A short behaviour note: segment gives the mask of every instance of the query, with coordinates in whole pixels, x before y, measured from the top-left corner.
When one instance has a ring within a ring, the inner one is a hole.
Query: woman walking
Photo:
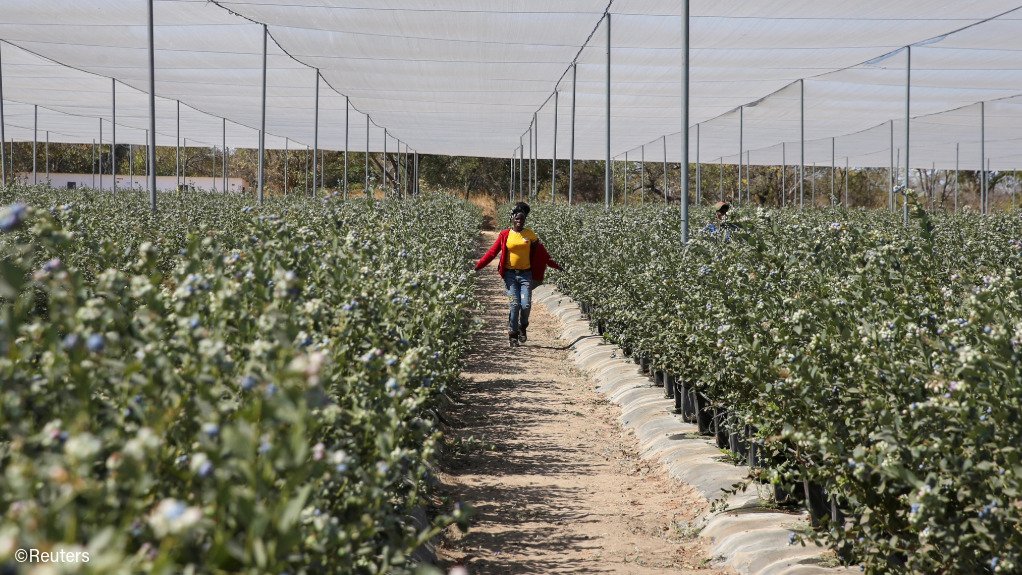
[[[533,230],[525,227],[526,219],[531,209],[525,202],[518,202],[512,209],[509,228],[500,232],[495,242],[475,265],[476,272],[485,267],[499,254],[498,272],[504,280],[509,298],[509,341],[511,348],[527,341],[527,331],[531,309],[531,290],[542,283],[547,266],[561,271],[561,266],[551,258]]]

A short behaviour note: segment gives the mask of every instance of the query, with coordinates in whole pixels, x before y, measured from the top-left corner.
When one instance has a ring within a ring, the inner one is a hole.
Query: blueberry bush
[[[12,188],[0,191],[0,527],[0,563],[18,568],[11,555],[18,548],[89,551],[90,561],[75,568],[85,573],[400,573],[415,569],[412,553],[447,524],[466,519],[461,509],[423,521],[433,461],[438,448],[437,411],[445,391],[456,382],[473,308],[468,261],[475,244],[479,214],[467,204],[441,197],[394,202],[289,199],[256,206],[243,197],[199,193],[162,195],[158,215],[152,215],[142,194]]]
[[[1018,212],[985,216],[973,214],[927,214],[914,204],[909,227],[903,226],[900,214],[861,210],[783,211],[741,207],[723,232],[707,229],[714,216],[706,207],[692,210],[693,238],[687,246],[680,245],[678,209],[648,206],[605,211],[600,207],[547,207],[535,210],[531,222],[554,254],[573,273],[554,276],[559,288],[587,307],[591,321],[603,328],[606,337],[727,409],[739,429],[750,429],[761,450],[759,477],[779,485],[819,484],[835,510],[812,536],[871,573],[1005,573],[1022,571],[1022,313],[1022,218]]]

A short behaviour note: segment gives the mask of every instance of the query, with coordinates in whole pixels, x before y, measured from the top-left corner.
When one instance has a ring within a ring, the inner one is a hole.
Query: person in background
[[[715,204],[715,214],[716,218],[714,222],[709,223],[704,229],[704,233],[716,235],[721,233],[723,241],[729,241],[732,226],[728,224],[727,219],[728,213],[730,209],[730,204],[722,201]]]
[[[489,249],[475,264],[475,271],[480,270],[490,263],[499,253],[498,272],[504,280],[509,298],[509,339],[510,347],[515,347],[527,341],[527,331],[531,309],[531,291],[542,283],[547,267],[562,270],[561,266],[553,260],[533,230],[524,227],[531,207],[524,202],[518,202],[512,209],[510,219],[510,227],[500,232],[495,242]]]

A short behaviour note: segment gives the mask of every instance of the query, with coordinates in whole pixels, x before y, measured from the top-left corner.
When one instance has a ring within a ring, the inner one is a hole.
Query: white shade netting
[[[227,147],[257,147],[261,113],[263,23],[268,26],[266,126],[268,147],[301,149],[314,143],[316,69],[320,74],[318,146],[335,150],[397,151],[398,141],[421,153],[510,157],[521,143],[528,157],[532,119],[535,153],[542,158],[556,156],[566,159],[570,154],[574,103],[574,157],[603,160],[607,152],[607,19],[611,18],[610,151],[614,158],[636,160],[645,144],[647,160],[662,158],[665,138],[668,162],[680,161],[683,58],[680,2],[672,0],[571,0],[563,2],[516,0],[470,3],[453,0],[200,0],[161,0],[155,6],[157,145],[174,145],[178,136],[177,101],[181,102],[180,137],[195,145],[222,146],[225,118]],[[987,158],[992,169],[1013,169],[1022,159],[1013,136],[1022,129],[1016,96],[1022,95],[1022,75],[1015,48],[1022,26],[1017,4],[995,0],[968,3],[946,0],[839,3],[799,0],[729,3],[691,2],[690,159],[708,163],[747,161],[755,165],[799,164],[804,123],[806,164],[886,167],[904,164],[907,45],[912,45],[910,164],[921,167],[975,169]],[[148,59],[145,2],[90,0],[70,3],[6,0],[0,19],[6,138],[74,142],[98,141],[100,117],[108,142],[112,112],[111,78],[117,79],[117,142],[144,144],[148,118]],[[979,102],[985,102],[986,130],[982,155]],[[33,106],[39,106],[38,136],[33,136]]]

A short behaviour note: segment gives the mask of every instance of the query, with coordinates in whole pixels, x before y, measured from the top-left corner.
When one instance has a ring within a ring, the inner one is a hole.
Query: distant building
[[[38,174],[38,183],[47,184],[52,188],[71,189],[91,188],[112,191],[112,177],[108,174],[103,175],[101,183],[100,176],[89,173],[52,173],[48,175]],[[181,181],[181,189],[197,191],[201,190],[223,192],[223,182],[221,178],[188,176]],[[148,189],[148,184],[145,174],[132,177],[125,175],[117,175],[117,190],[133,189],[143,191]],[[174,191],[177,187],[177,176],[157,176],[157,190],[162,191]],[[240,178],[228,178],[228,191],[240,193],[248,190],[247,182]],[[15,175],[17,183],[28,185],[33,184],[33,176],[31,172],[22,172]]]

